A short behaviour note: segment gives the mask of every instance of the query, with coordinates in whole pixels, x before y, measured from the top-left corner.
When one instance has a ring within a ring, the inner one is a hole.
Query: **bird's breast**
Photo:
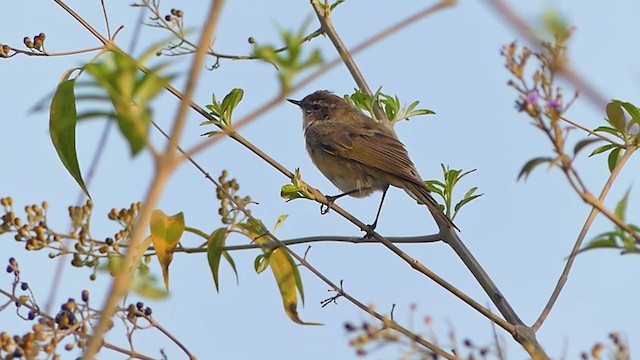
[[[316,148],[307,142],[307,150],[313,162],[323,175],[328,179],[339,189],[343,192],[348,192],[358,189],[360,191],[351,195],[355,197],[366,197],[375,191],[384,189],[387,185],[381,183],[373,176],[360,164],[352,160],[342,158],[326,152],[325,150]]]

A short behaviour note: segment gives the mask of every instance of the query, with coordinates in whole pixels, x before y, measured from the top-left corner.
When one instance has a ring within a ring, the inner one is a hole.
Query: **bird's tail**
[[[423,183],[416,183],[407,181],[404,185],[404,189],[409,195],[420,203],[426,205],[429,210],[434,217],[442,220],[448,225],[456,230],[460,231],[458,227],[446,215],[441,209],[435,199],[431,196],[430,192],[427,188]]]

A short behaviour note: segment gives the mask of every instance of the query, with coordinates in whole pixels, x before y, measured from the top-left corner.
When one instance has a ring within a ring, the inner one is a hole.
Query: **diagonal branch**
[[[338,286],[308,262],[305,258],[298,255],[274,235],[265,228],[264,236],[267,236],[275,242],[277,246],[281,247],[286,251],[303,266],[328,285],[338,294],[346,299],[362,310],[384,323],[386,327],[393,329],[428,349],[434,353],[449,360],[454,360],[459,359],[454,355],[450,354],[439,347],[407,329],[391,319],[380,314],[364,304],[343,290],[342,286]],[[252,214],[245,208],[243,204],[230,195],[227,190],[223,187],[198,163],[185,151],[181,147],[177,146],[177,150],[212,183],[248,218],[255,220]],[[169,135],[156,125],[156,128],[168,139]],[[334,211],[344,211],[335,204],[333,206]],[[316,189],[309,188],[317,193],[324,198]],[[275,163],[286,172],[287,170],[279,164]],[[363,224],[356,219],[362,228]],[[294,174],[288,173],[292,176]]]
[[[599,212],[596,207],[593,207],[574,245],[566,264],[553,292],[537,320],[532,326],[533,331],[538,331],[548,316],[559,296],[568,278],[569,273],[585,238],[592,224]],[[626,151],[612,172],[604,186],[600,195],[598,201],[603,203],[608,193],[620,172],[637,148],[633,147]]]
[[[548,358],[537,341],[534,332],[526,326],[501,293],[495,284],[461,240],[456,232],[452,229],[441,219],[434,217],[440,230],[440,235],[447,244],[453,249],[473,275],[507,321],[509,326],[503,323],[496,323],[511,333],[518,342],[524,346],[534,357]],[[334,45],[355,81],[363,92],[371,95],[371,92],[365,80],[343,42],[337,34],[331,22],[331,12],[326,6],[322,6],[317,0],[312,0],[312,4],[323,29]],[[379,240],[392,251],[416,269],[450,291],[443,280],[384,238],[376,235],[375,238]],[[473,302],[467,301],[467,303],[487,317],[495,317],[490,311],[478,304],[474,307]],[[433,9],[440,10],[452,6],[455,2],[445,0],[435,5]],[[379,108],[373,108],[377,118],[385,119]],[[460,294],[455,295],[463,299],[462,295],[466,298],[466,294]],[[362,225],[361,229],[366,230]]]
[[[111,289],[103,307],[103,315],[89,340],[82,358],[86,360],[93,359],[102,346],[104,337],[109,328],[109,323],[117,308],[118,304],[129,289],[133,273],[146,249],[143,245],[143,239],[152,211],[159,200],[163,190],[171,174],[175,169],[175,149],[185,127],[187,111],[199,77],[206,54],[207,44],[210,44],[214,36],[224,1],[216,0],[210,7],[197,52],[192,64],[183,100],[180,104],[173,126],[169,142],[165,150],[156,163],[157,167],[155,175],[149,189],[138,219],[132,231],[130,245],[125,256],[123,268],[116,276],[112,283]]]
[[[540,49],[541,40],[536,34],[534,30],[510,7],[502,0],[486,0],[487,3],[500,15],[523,37],[535,48]],[[575,87],[581,91],[599,111],[604,108],[608,101],[602,94],[587,82],[584,78],[579,75],[565,62],[562,64],[553,64],[558,65],[557,72]]]

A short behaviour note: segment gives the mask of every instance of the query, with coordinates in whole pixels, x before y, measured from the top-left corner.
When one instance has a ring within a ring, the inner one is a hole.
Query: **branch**
[[[537,320],[532,326],[533,331],[537,331],[545,321],[558,298],[568,278],[569,273],[585,238],[592,224],[599,212],[596,207],[592,207],[592,209],[584,224],[582,229],[573,247],[571,254],[567,260],[567,262],[552,294]],[[637,149],[634,147],[628,149],[618,163],[612,172],[602,190],[598,200],[603,203],[617,177],[626,163]]]
[[[429,342],[392,320],[388,319],[362,303],[347,293],[340,287],[335,284],[309,263],[305,258],[298,255],[270,232],[267,230],[263,236],[267,236],[286,251],[302,265],[328,285],[337,293],[344,297],[359,308],[381,321],[387,326],[399,332],[437,354],[448,359],[456,359],[456,357],[448,353],[437,346]],[[241,211],[249,218],[255,220],[251,213],[247,211],[243,204],[234,199],[207,171],[181,148],[178,145],[177,150],[210,181]],[[248,148],[266,161],[280,171],[286,173],[290,177],[294,175],[270,157],[247,141],[231,128],[229,136],[237,140],[236,137],[243,139],[242,145]],[[361,229],[365,229],[366,225],[359,221],[336,205],[334,203],[331,208],[344,216],[348,214],[348,219],[358,225]],[[329,202],[320,192],[310,187],[308,188],[318,196],[323,198],[325,203]],[[471,301],[474,301],[451,285],[445,282],[448,285],[454,290]],[[497,323],[505,321],[494,316]],[[169,137],[162,129],[158,128],[165,137]],[[374,234],[375,237],[381,238],[378,234]],[[416,259],[412,261],[419,264]]]
[[[523,37],[534,47],[540,50],[541,39],[536,34],[534,30],[530,28],[528,24],[508,5],[502,0],[486,0],[486,2],[514,28]],[[558,66],[557,70],[560,75],[582,93],[584,93],[587,99],[599,110],[603,109],[609,101],[601,94],[582,77],[569,67],[566,61],[560,64],[553,64]]]
[[[455,232],[444,221],[434,217],[440,230],[440,234],[445,242],[454,250],[464,263],[508,322],[508,324],[461,292],[455,293],[449,284],[411,257],[403,252],[389,241],[379,236],[373,236],[413,267],[462,299],[474,308],[511,333],[517,341],[526,348],[528,344],[534,345],[532,355],[547,357],[535,338],[535,333],[523,323],[488,275],[469,251]],[[330,10],[315,0],[312,4],[323,29],[333,43],[352,76],[362,91],[371,96],[371,92],[364,78],[346,47],[337,34],[331,22]],[[446,8],[456,3],[451,1],[443,1],[433,7],[438,10]],[[380,109],[374,109],[378,118],[384,119],[384,116],[379,116]],[[358,225],[364,230],[362,226]]]
[[[233,123],[236,129],[241,129],[281,103],[286,97],[288,93],[296,91],[303,88],[333,68],[342,63],[342,59],[337,57],[321,66],[317,71],[306,77],[290,89],[289,92],[280,94],[237,121]],[[414,23],[440,10],[440,5],[430,6],[418,12],[379,32],[357,45],[351,50],[351,54],[354,55],[359,53],[401,30]],[[226,137],[211,137],[187,151],[190,156],[194,156]],[[213,120],[206,111],[195,104],[192,104],[192,109],[199,113],[209,120]],[[180,98],[181,94],[174,92],[167,88],[176,97]]]
[[[164,152],[157,163],[156,173],[145,200],[137,222],[132,231],[130,246],[125,257],[123,271],[119,272],[113,282],[107,299],[103,308],[103,314],[88,343],[82,358],[86,360],[93,359],[101,347],[104,336],[109,328],[109,323],[117,308],[119,302],[128,290],[132,279],[131,275],[139,262],[146,248],[142,247],[143,238],[150,219],[151,213],[159,199],[163,189],[175,167],[175,149],[182,134],[185,126],[187,109],[194,93],[196,84],[203,65],[207,47],[213,39],[224,1],[216,0],[211,6],[202,34],[197,52],[192,64],[183,100],[180,104],[173,127],[169,142]]]

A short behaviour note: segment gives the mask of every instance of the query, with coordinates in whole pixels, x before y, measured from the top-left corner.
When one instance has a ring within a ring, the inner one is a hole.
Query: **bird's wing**
[[[440,218],[454,228],[458,229],[454,223],[443,213],[418,174],[414,165],[409,158],[408,153],[403,144],[392,134],[380,129],[374,129],[370,127],[360,128],[357,132],[349,131],[339,124],[330,124],[326,122],[318,126],[328,126],[324,129],[315,129],[311,127],[306,130],[318,134],[325,134],[325,136],[309,136],[315,141],[319,148],[331,155],[358,162],[362,164],[399,178],[404,179],[407,183],[394,185],[404,188],[419,202],[425,204],[433,215]]]
[[[315,138],[323,150],[332,155],[355,161],[383,172],[397,176],[413,182],[422,182],[403,144],[393,135],[379,129],[360,129],[356,132],[347,130],[337,125],[331,131],[332,136],[319,136]]]

